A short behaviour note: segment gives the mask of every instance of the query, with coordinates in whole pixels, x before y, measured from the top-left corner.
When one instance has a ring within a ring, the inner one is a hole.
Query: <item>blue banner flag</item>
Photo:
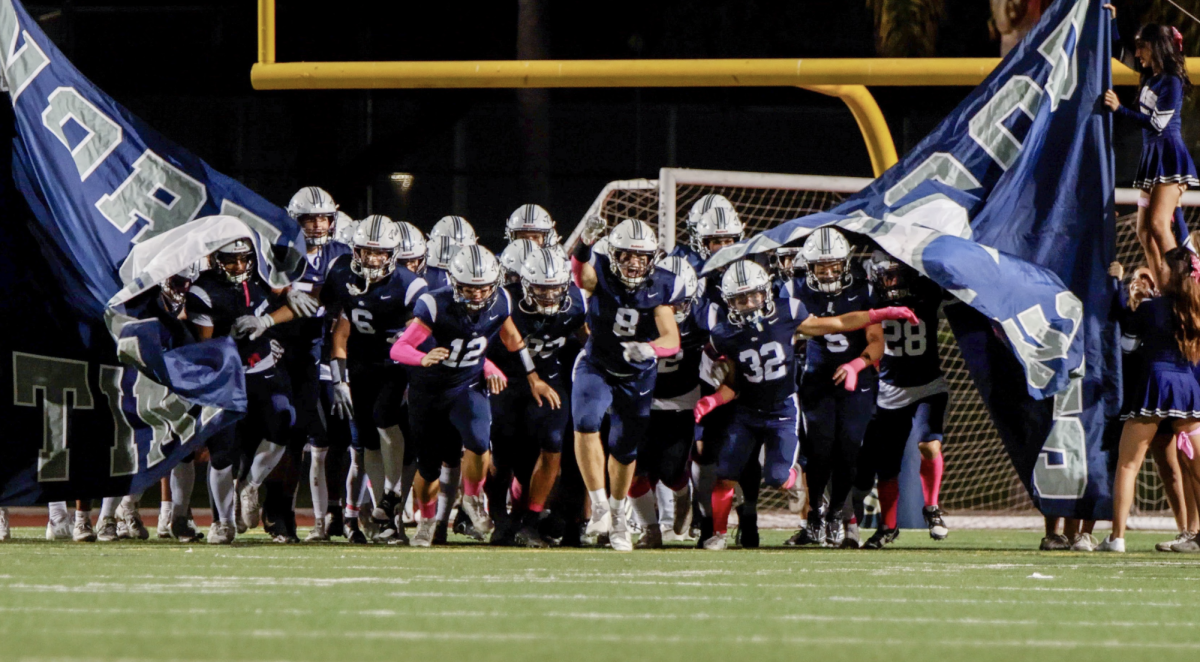
[[[283,287],[300,276],[305,268],[303,234],[285,212],[148,127],[97,88],[73,67],[16,0],[0,0],[0,88],[7,92],[12,112],[12,155],[0,176],[0,204],[6,219],[0,226],[1,337],[12,372],[2,380],[6,433],[0,445],[0,504],[8,505],[139,493],[154,483],[216,430],[236,420],[246,408],[245,378],[236,349],[229,338],[193,344],[171,339],[173,320],[138,319],[153,288],[165,278],[235,237],[249,237],[257,247],[259,273],[272,287]]]
[[[1117,412],[1120,365],[1108,315],[1114,290],[1105,269],[1115,255],[1114,178],[1110,117],[1100,103],[1111,82],[1111,19],[1101,0],[1056,0],[1036,26],[968,98],[910,153],[866,188],[831,211],[790,221],[715,255],[704,268],[711,271],[737,258],[800,242],[815,228],[829,224],[866,237],[951,292],[963,305],[947,306],[947,313],[969,369],[1018,472],[1038,508],[1047,515],[1095,519],[1111,518],[1111,489],[1103,444],[1106,419]]]

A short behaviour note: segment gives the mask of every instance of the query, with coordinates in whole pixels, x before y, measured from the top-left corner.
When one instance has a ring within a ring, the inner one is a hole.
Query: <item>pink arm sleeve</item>
[[[679,351],[679,347],[661,347],[652,343],[650,345],[654,348],[655,354],[658,358],[667,358],[676,355]]]
[[[501,370],[489,359],[485,358],[484,367],[484,372],[485,378],[489,378],[497,376],[507,381],[507,379],[502,370]]]
[[[413,366],[419,366],[426,353],[419,351],[418,346],[431,336],[431,331],[420,320],[416,320],[407,327],[404,332],[392,347],[389,353],[392,359],[401,364]]]

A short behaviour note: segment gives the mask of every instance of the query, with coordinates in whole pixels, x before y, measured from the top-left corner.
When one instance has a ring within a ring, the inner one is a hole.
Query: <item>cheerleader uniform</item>
[[[1141,366],[1140,375],[1128,383],[1129,390],[1126,394],[1127,405],[1121,415],[1122,420],[1145,417],[1200,419],[1200,384],[1196,376],[1196,367],[1184,358],[1173,335],[1174,322],[1171,297],[1164,297],[1144,300],[1135,311],[1127,311],[1122,322],[1122,333],[1140,338]]]
[[[1183,98],[1182,80],[1178,76],[1160,74],[1149,79],[1139,90],[1138,109],[1133,110],[1120,105],[1116,113],[1137,122],[1143,127],[1143,146],[1141,158],[1133,184],[1136,189],[1151,190],[1155,184],[1170,183],[1183,184],[1190,188],[1200,186],[1194,162],[1186,148],[1181,135],[1181,113]]]

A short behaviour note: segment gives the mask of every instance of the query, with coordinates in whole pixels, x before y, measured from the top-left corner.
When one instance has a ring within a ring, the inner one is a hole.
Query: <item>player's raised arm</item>
[[[911,309],[901,306],[896,306],[862,311],[855,311],[832,317],[818,317],[811,315],[798,325],[800,332],[809,337],[850,332],[876,325],[885,320],[904,320],[915,325],[919,324],[919,320]]]
[[[607,226],[604,220],[598,216],[592,216],[586,220],[584,229],[571,255],[571,267],[575,284],[580,288],[590,293],[594,290],[598,282],[597,275],[592,264],[592,247],[602,236]]]

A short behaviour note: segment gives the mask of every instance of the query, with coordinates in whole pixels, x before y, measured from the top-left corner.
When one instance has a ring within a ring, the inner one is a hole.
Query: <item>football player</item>
[[[520,264],[518,282],[506,285],[505,289],[514,304],[511,315],[514,325],[528,347],[538,375],[556,392],[563,406],[555,408],[539,405],[526,385],[518,381],[491,399],[493,423],[493,464],[496,472],[487,482],[488,500],[496,527],[491,539],[497,544],[506,543],[510,533],[514,544],[530,547],[547,547],[539,529],[539,520],[559,473],[564,438],[569,432],[569,379],[562,355],[567,342],[583,332],[587,306],[581,292],[572,282],[569,264],[551,248],[537,248],[529,241],[522,239],[510,246],[534,247]],[[525,371],[518,354],[494,348],[489,354],[505,375],[518,375]],[[521,487],[522,498],[515,503],[511,522],[505,510],[505,496],[514,476]]]
[[[917,319],[907,308],[889,308],[822,317],[810,315],[802,300],[794,297],[775,303],[770,276],[763,267],[751,261],[742,260],[729,265],[722,278],[721,289],[728,311],[724,319],[715,319],[711,329],[711,342],[716,352],[735,361],[735,390],[724,384],[715,394],[700,399],[693,410],[697,422],[715,408],[737,397],[728,438],[721,448],[717,465],[717,481],[712,493],[713,535],[702,543],[705,549],[721,550],[727,547],[726,533],[736,480],[749,462],[756,461],[760,446],[765,448],[764,482],[773,487],[789,489],[798,478],[795,463],[798,446],[799,409],[796,398],[792,338],[797,330],[810,337],[849,333],[885,319]]]
[[[685,225],[689,239],[689,243],[677,242],[674,247],[668,255],[681,257],[685,258],[697,273],[701,271],[705,259],[692,247],[695,243],[696,231],[700,218],[713,209],[720,208],[730,211],[735,211],[731,201],[719,194],[706,194],[697,200],[689,210],[685,221]]]
[[[896,512],[899,494],[898,481],[903,454],[909,438],[915,431],[922,459],[920,472],[925,500],[923,512],[931,538],[942,541],[948,534],[937,500],[942,474],[941,442],[949,389],[941,370],[937,338],[938,313],[943,299],[942,289],[914,269],[877,249],[866,266],[874,300],[889,305],[904,305],[915,311],[918,321],[887,320],[882,323],[885,346],[879,369],[879,382],[876,414],[867,429],[857,471],[854,499],[857,515],[861,512],[859,505],[878,477],[878,491],[882,523],[863,547],[870,549],[880,549],[894,541],[898,535]]]
[[[210,543],[227,544],[232,542],[236,532],[232,494],[235,463],[240,463],[244,478],[240,497],[243,522],[248,529],[257,526],[260,514],[259,489],[283,456],[295,418],[289,378],[280,360],[283,348],[267,332],[272,326],[291,320],[291,312],[285,305],[271,311],[276,297],[255,270],[255,248],[249,239],[238,239],[219,248],[214,255],[215,268],[201,274],[186,294],[187,316],[199,341],[228,336],[234,338],[245,368],[248,405],[246,416],[235,425],[218,432],[214,437],[223,437],[210,445],[209,484],[217,498],[214,522],[208,537]],[[181,513],[175,510],[177,520]]]
[[[448,271],[450,263],[461,246],[448,236],[430,237],[428,243],[425,279],[426,278],[430,291],[450,286]]]
[[[347,501],[344,515],[347,539],[357,544],[367,541],[358,524],[357,502],[364,474],[369,481],[373,504],[372,517],[378,527],[375,539],[380,542],[404,541],[403,527],[397,525],[395,507],[404,488],[401,469],[406,452],[411,455],[400,427],[403,415],[402,400],[409,381],[407,370],[387,358],[392,341],[412,318],[413,306],[427,288],[425,280],[411,268],[397,268],[402,254],[406,264],[419,272],[426,251],[419,230],[407,223],[396,223],[386,216],[372,215],[361,221],[356,231],[351,259],[338,261],[321,292],[322,301],[338,319],[332,337],[331,364],[334,398],[331,414],[341,419],[353,418],[357,434],[347,484]],[[387,490],[389,480],[395,492]]]
[[[528,239],[541,248],[557,245],[558,239],[554,221],[546,210],[537,204],[525,204],[515,210],[506,220],[505,233],[506,241],[513,242],[520,239]]]
[[[444,236],[449,238],[459,246],[473,245],[477,243],[476,233],[470,223],[465,219],[459,216],[448,215],[441,218],[434,225],[429,234],[428,243],[435,243],[438,238]]]
[[[667,502],[673,511],[671,531],[678,537],[684,534],[691,505],[688,462],[695,437],[695,426],[691,411],[700,397],[700,364],[704,346],[708,339],[707,329],[693,319],[706,311],[700,304],[699,279],[691,266],[684,257],[674,256],[660,259],[656,265],[671,272],[684,286],[683,298],[672,305],[681,340],[681,349],[676,355],[659,360],[646,440],[638,452],[635,476],[629,492],[634,512],[644,530],[634,548],[658,548],[662,546],[664,530],[660,524],[657,485],[664,484],[674,497]]]
[[[684,298],[685,282],[653,262],[659,248],[653,228],[641,221],[626,218],[608,234],[608,256],[590,250],[606,227],[600,217],[590,218],[572,257],[572,268],[577,286],[589,293],[588,326],[591,334],[586,347],[576,360],[573,377],[572,406],[577,460],[592,502],[592,515],[585,534],[598,537],[608,532],[611,547],[618,551],[632,551],[632,541],[624,513],[638,449],[648,426],[656,375],[657,359],[676,355],[681,345],[673,305]],[[611,498],[605,492],[605,447],[600,438],[600,428],[607,412],[610,418],[608,475]]]
[[[559,407],[561,403],[555,390],[539,378],[533,359],[510,317],[513,307],[509,294],[499,285],[502,277],[500,265],[491,252],[478,245],[463,246],[450,265],[451,288],[421,294],[414,308],[414,319],[391,349],[391,358],[401,364],[414,367],[409,392],[410,427],[417,444],[418,472],[413,485],[414,504],[422,515],[411,545],[430,547],[436,527],[436,498],[442,465],[462,465],[463,493],[461,504],[477,531],[486,535],[493,529],[483,499],[485,456],[490,450],[491,411],[487,393],[499,394],[507,384],[507,377],[486,358],[487,346],[498,337],[510,351],[518,353],[533,397],[539,406]]]
[[[847,534],[843,519],[846,503],[853,485],[858,456],[867,424],[874,413],[877,376],[873,367],[883,354],[883,333],[879,324],[875,323],[865,328],[845,333],[832,333],[809,339],[801,393],[806,432],[805,456],[807,461],[808,493],[814,506],[820,501],[827,486],[832,487],[828,510],[816,507],[810,510],[807,525],[791,542],[838,547],[847,544],[858,547],[857,522],[852,522]],[[870,308],[868,284],[850,273],[850,243],[833,227],[822,227],[811,233],[804,243],[801,254],[809,269],[804,284],[796,287],[796,296],[808,312],[819,317],[831,317]]]

